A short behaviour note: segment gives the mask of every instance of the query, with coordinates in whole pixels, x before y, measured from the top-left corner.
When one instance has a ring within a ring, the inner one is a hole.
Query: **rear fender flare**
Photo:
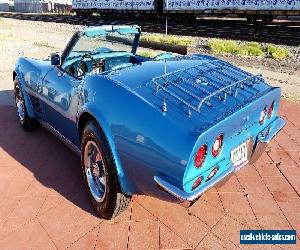
[[[85,107],[84,106],[84,110],[80,112],[79,116],[78,117],[77,125],[79,133],[80,133],[79,129],[79,125],[80,119],[84,113],[88,113],[90,116],[94,118],[102,130],[104,134],[109,145],[111,151],[113,155],[119,182],[121,190],[125,193],[129,195],[133,194],[132,193],[131,190],[133,190],[130,185],[130,183],[127,178],[123,170],[123,168],[114,143],[112,132],[111,130],[108,122],[104,115],[100,112],[98,108],[93,106],[94,105],[89,105]]]

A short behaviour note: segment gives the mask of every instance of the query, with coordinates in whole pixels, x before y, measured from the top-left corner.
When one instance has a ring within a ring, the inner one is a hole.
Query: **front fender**
[[[16,66],[14,72],[15,73],[19,83],[20,89],[22,92],[24,98],[28,116],[32,118],[34,118],[34,113],[32,105],[28,94],[25,90],[25,78],[23,64],[25,63],[26,65],[26,61],[22,58],[21,58],[17,61]]]

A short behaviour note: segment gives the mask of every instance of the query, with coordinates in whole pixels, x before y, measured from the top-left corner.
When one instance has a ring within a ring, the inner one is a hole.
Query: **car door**
[[[78,88],[81,80],[74,78],[76,77],[71,76],[59,67],[55,66],[48,72],[44,78],[43,82],[41,98],[44,112],[43,120],[54,128],[63,138],[68,140],[73,144],[79,148],[79,139],[77,131],[76,119],[78,110],[78,105],[79,101],[78,94]]]

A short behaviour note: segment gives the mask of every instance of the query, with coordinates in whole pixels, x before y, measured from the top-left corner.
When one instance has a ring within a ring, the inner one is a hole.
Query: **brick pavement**
[[[257,246],[264,248],[299,248],[300,216],[300,105],[286,101],[281,102],[280,113],[288,122],[283,130],[270,145],[258,162],[244,168],[236,174],[223,186],[210,189],[190,209],[145,196],[135,196],[129,209],[118,217],[110,221],[99,219],[94,212],[87,197],[79,168],[80,160],[75,155],[53,136],[41,128],[32,133],[26,133],[19,126],[14,108],[7,106],[0,106],[0,249],[93,249],[188,249],[193,248],[200,249],[207,248],[211,249],[227,248],[232,249],[244,247],[239,244],[239,230],[244,229],[296,229],[298,234],[297,246]]]

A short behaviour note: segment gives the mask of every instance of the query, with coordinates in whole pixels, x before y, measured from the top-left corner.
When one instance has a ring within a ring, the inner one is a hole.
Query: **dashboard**
[[[131,66],[136,62],[135,57],[130,53],[123,53],[122,55],[118,55],[110,56],[109,55],[101,57],[101,56],[94,57],[87,55],[82,56],[80,59],[74,60],[66,66],[62,65],[62,68],[70,75],[74,77],[79,78],[84,77],[86,74],[91,73],[98,74],[104,72],[118,69]]]

